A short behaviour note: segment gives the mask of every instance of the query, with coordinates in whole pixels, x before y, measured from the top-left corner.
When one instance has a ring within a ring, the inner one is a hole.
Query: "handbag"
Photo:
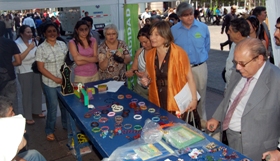
[[[40,74],[42,73],[38,70],[37,61],[34,61],[31,66],[31,68],[35,74],[36,73]],[[38,47],[37,43],[38,42],[34,41],[36,46]]]
[[[32,64],[31,69],[32,69],[34,73],[39,73],[40,74],[42,73],[38,70],[37,61],[34,61]]]
[[[187,112],[186,121],[188,123],[194,127],[200,130],[201,130],[201,124],[200,117],[197,111],[198,110],[192,110],[194,111],[189,111]]]
[[[67,66],[71,67],[75,65],[75,62],[69,50],[68,51],[66,55],[65,54],[64,62],[65,62]],[[78,53],[79,51],[78,46],[76,41],[74,39],[74,42],[76,46]]]

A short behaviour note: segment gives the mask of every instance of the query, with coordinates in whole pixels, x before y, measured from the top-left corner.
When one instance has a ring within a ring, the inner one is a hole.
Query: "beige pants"
[[[74,81],[77,82],[83,83],[87,83],[96,81],[100,80],[99,77],[99,73],[98,71],[95,75],[87,77],[85,76],[79,76],[75,75]]]

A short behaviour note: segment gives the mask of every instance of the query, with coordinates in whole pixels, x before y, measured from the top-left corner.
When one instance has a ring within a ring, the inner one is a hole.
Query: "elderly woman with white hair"
[[[105,38],[104,42],[99,45],[98,50],[99,65],[100,79],[102,80],[107,79],[111,79],[109,78],[119,81],[126,81],[126,75],[125,77],[126,68],[126,64],[128,64],[131,60],[131,56],[130,56],[128,48],[124,41],[120,40],[118,40],[118,31],[117,27],[113,24],[109,24],[107,25],[106,25],[103,32],[105,37]]]

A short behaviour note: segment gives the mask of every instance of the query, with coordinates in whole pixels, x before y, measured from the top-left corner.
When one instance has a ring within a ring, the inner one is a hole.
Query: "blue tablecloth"
[[[131,138],[139,133],[131,129],[131,133],[116,135],[112,138],[114,139],[109,138],[110,133],[106,138],[102,138],[99,133],[93,133],[91,125],[92,122],[99,122],[92,117],[86,119],[84,116],[89,110],[74,94],[66,96],[61,95],[60,90],[58,89],[60,100],[64,105],[67,110],[71,115],[79,127],[87,136],[98,151],[102,157],[109,157],[115,149],[132,141],[125,136],[129,136]],[[93,104],[97,110],[101,111],[105,105],[111,105],[112,101],[118,103],[124,107],[124,109],[129,109],[130,111],[129,116],[123,119],[123,125],[126,124],[139,125],[144,126],[146,118],[152,118],[156,114],[150,113],[146,110],[142,112],[142,120],[136,120],[133,118],[134,114],[134,110],[129,107],[129,102],[130,104],[132,98],[137,98],[138,102],[143,100],[148,108],[155,108],[157,113],[161,116],[167,116],[168,120],[164,122],[166,123],[172,121],[176,123],[185,123],[173,115],[162,109],[158,107],[144,98],[138,95],[124,86],[123,86],[115,93],[108,92],[106,93],[98,94],[97,88],[95,91],[97,93],[93,95],[93,100],[89,100],[89,104]],[[99,127],[105,126],[109,126],[110,130],[114,130],[115,121],[114,117],[108,117],[104,114],[101,114],[101,116],[107,117],[108,121],[105,123],[99,123]],[[227,154],[231,154],[235,151],[225,145],[209,136],[206,134],[204,134],[205,138],[219,146],[227,147],[228,151]],[[204,158],[211,155],[217,160],[222,157],[222,152],[218,152],[214,153],[204,153],[199,159],[206,160],[202,158]],[[129,94],[133,97],[131,98],[117,99],[120,94],[126,95]],[[86,84],[86,87],[94,87],[94,85],[101,83],[105,81],[102,81],[95,82]],[[191,160],[191,158],[186,154],[179,157],[185,160]],[[238,160],[241,160],[246,157],[238,152],[235,153],[239,156]],[[179,158],[171,156],[166,158],[168,158],[171,160],[177,160]],[[120,113],[116,113],[116,115],[122,115],[121,111]],[[109,112],[113,109],[108,108]]]

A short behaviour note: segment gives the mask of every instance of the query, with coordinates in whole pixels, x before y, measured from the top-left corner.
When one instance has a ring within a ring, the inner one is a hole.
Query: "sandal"
[[[46,116],[42,113],[40,114],[33,114],[32,113],[33,117],[38,118],[45,118]]]
[[[35,121],[33,120],[26,120],[26,124],[31,125],[35,124]]]
[[[48,134],[47,136],[47,140],[50,141],[54,141],[55,139],[55,138],[54,134]]]

